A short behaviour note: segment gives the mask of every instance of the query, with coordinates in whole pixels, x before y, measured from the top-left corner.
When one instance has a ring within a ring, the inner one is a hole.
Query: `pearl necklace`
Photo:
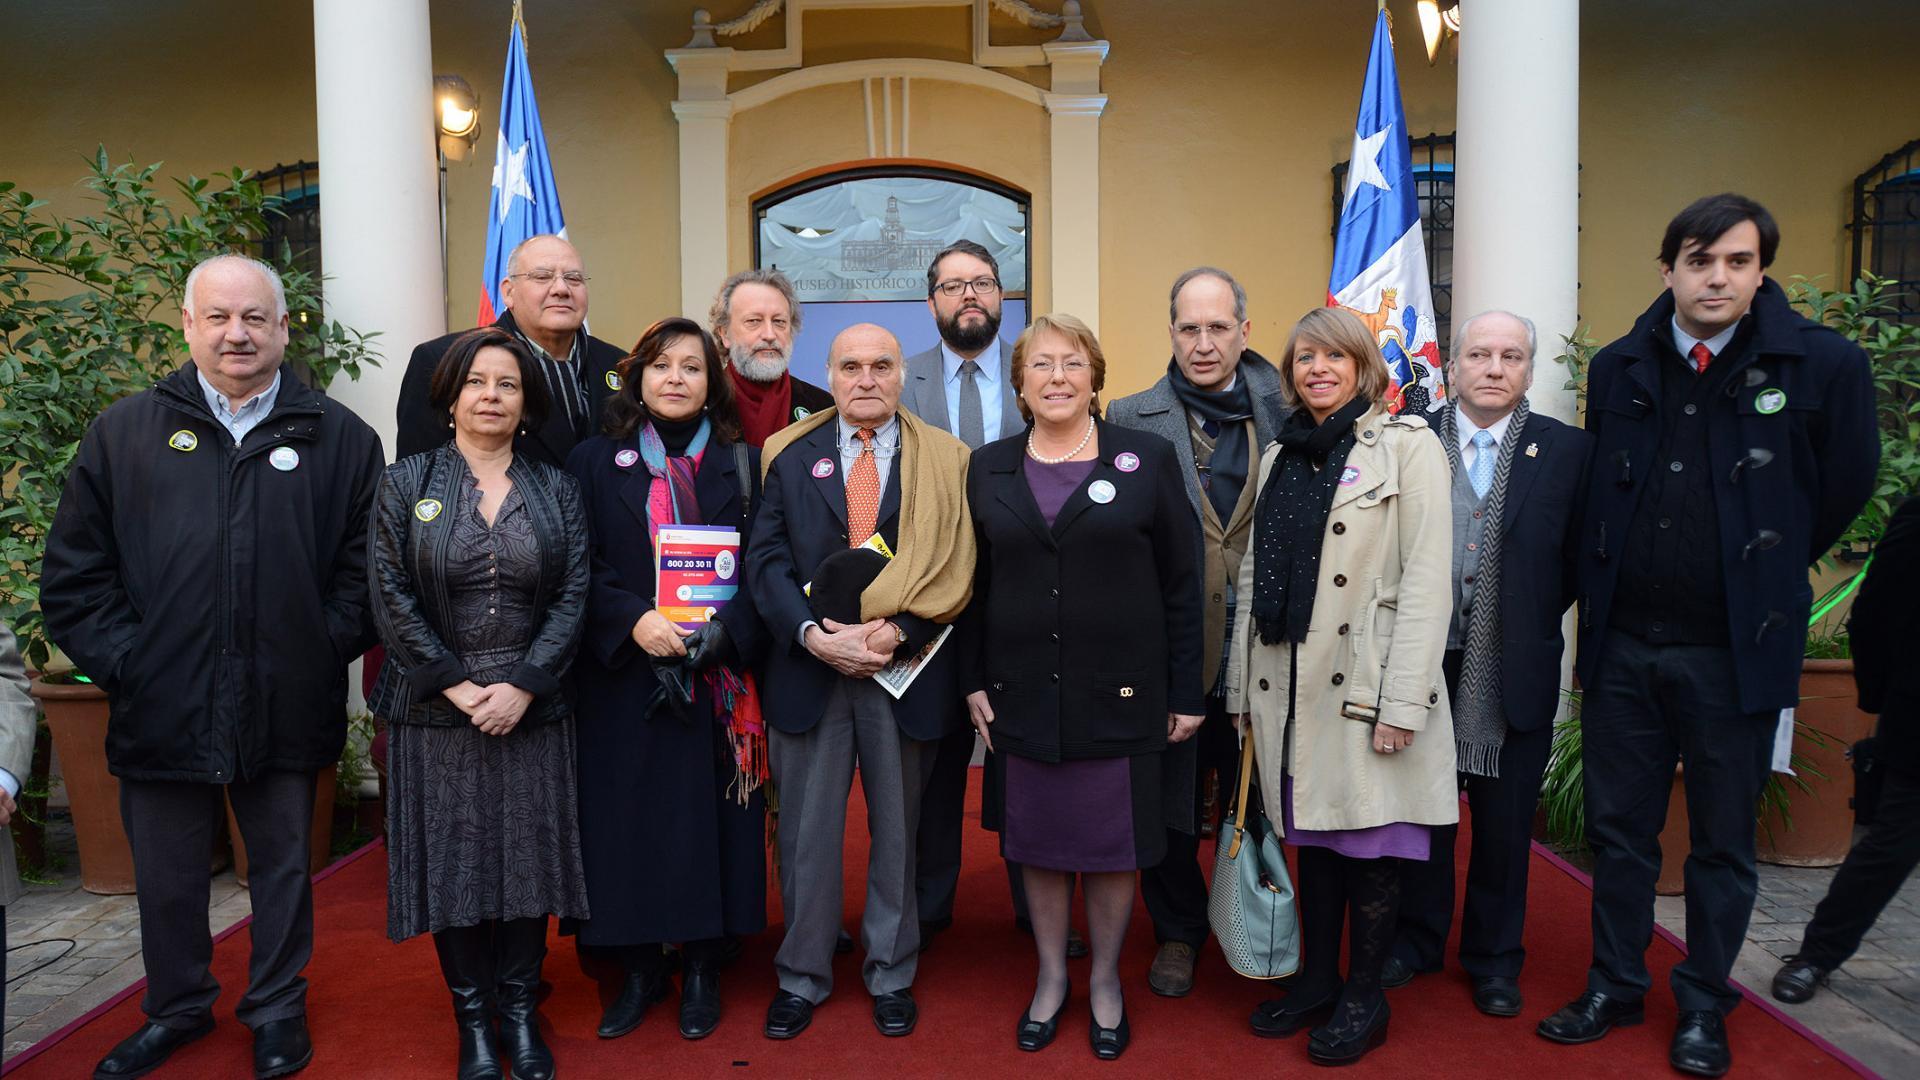
[[[1090,416],[1087,428],[1081,440],[1073,449],[1058,457],[1045,457],[1037,451],[1034,440],[1038,425],[1029,433],[1027,444],[1027,454],[1037,462],[1050,465],[1064,463],[1076,457],[1089,443],[1096,429],[1095,420]]]

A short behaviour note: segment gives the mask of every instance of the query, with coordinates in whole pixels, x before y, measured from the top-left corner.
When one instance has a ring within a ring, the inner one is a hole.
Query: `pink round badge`
[[[834,471],[834,465],[830,458],[821,458],[813,466],[811,471],[814,478],[824,479],[833,475]]]
[[[619,450],[614,459],[617,466],[623,468],[629,468],[639,460],[639,453],[631,448]]]
[[[1140,458],[1133,452],[1123,452],[1116,457],[1115,466],[1120,471],[1130,473],[1136,471],[1140,466]]]
[[[1345,466],[1339,481],[1340,486],[1350,486],[1358,482],[1361,476],[1361,470],[1355,466]]]

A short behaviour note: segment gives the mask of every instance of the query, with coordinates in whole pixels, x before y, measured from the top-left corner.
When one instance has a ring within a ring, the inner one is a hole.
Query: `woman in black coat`
[[[967,485],[979,548],[969,633],[970,717],[994,754],[993,797],[982,812],[1001,822],[1003,855],[1022,865],[1040,969],[1032,1002],[1016,1028],[1019,1047],[1035,1051],[1050,1043],[1067,1000],[1066,937],[1073,875],[1084,877],[1092,956],[1089,988],[1091,1048],[1103,1059],[1117,1058],[1130,1040],[1116,964],[1134,902],[1137,869],[1156,865],[1166,853],[1160,759],[1167,744],[1192,736],[1204,718],[1199,548],[1174,449],[1163,437],[1098,422],[1105,361],[1090,330],[1068,315],[1037,318],[1016,344],[1010,374],[1029,432],[983,446],[973,456]]]
[[[576,446],[567,467],[580,482],[591,525],[592,579],[583,652],[575,667],[579,721],[580,821],[592,918],[575,926],[581,944],[616,951],[627,971],[624,987],[602,1018],[599,1035],[614,1038],[635,1028],[648,1006],[671,992],[663,945],[679,944],[686,964],[680,1006],[680,1033],[691,1040],[708,1035],[719,1022],[718,954],[724,940],[765,928],[764,812],[765,736],[748,667],[762,649],[764,630],[747,590],[740,588],[712,621],[689,631],[656,607],[654,533],[673,523],[736,529],[744,548],[759,487],[758,452],[742,444],[731,388],[714,341],[694,322],[673,317],[648,329],[621,373],[622,385],[606,407],[605,432]],[[670,695],[674,686],[691,687],[692,701]]]
[[[492,1036],[495,1019],[515,1077],[551,1078],[554,1062],[539,1033],[535,1007],[550,914],[578,918],[588,914],[575,803],[573,720],[563,683],[581,635],[588,580],[586,525],[576,482],[557,468],[514,454],[515,430],[540,423],[547,406],[543,379],[526,344],[491,326],[462,335],[447,352],[432,376],[431,402],[448,415],[451,441],[391,465],[381,477],[368,538],[373,611],[386,656],[369,707],[390,724],[388,829],[390,937],[395,941],[432,931],[461,1031],[460,1077],[499,1077]]]

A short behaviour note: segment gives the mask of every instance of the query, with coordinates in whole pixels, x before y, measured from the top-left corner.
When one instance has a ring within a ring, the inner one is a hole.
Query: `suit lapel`
[[[996,462],[990,466],[997,499],[1021,521],[1038,540],[1050,550],[1056,547],[1054,537],[1046,523],[1023,473],[1024,462],[1019,457],[1009,462]]]
[[[949,427],[949,420],[944,388],[944,377],[941,352],[937,344],[934,348],[915,357],[911,374],[918,385],[915,401],[921,407],[915,412],[922,419],[944,431]]]
[[[710,442],[695,478],[695,495],[700,509],[702,521],[709,524],[722,522],[729,502],[737,499],[739,491],[735,454],[732,444],[719,444]]]
[[[1186,411],[1173,391],[1166,376],[1146,392],[1150,399],[1139,408],[1141,427],[1166,439],[1172,444],[1191,506],[1196,516],[1205,516],[1201,505],[1203,496],[1199,486],[1197,463],[1194,456]]]
[[[648,519],[648,502],[652,480],[651,473],[637,456],[631,464],[622,466],[616,456],[614,464],[618,495],[621,501],[634,516],[637,523],[644,529]],[[629,444],[621,449],[633,449]]]
[[[847,524],[848,517],[844,478],[841,474],[840,454],[835,442],[838,429],[838,420],[829,420],[800,440],[785,452],[802,451],[800,466],[807,471],[809,483],[843,526]],[[821,470],[819,464],[822,459],[830,463],[831,469]]]
[[[880,504],[877,511],[875,528],[878,532],[886,523],[898,514],[901,500],[901,489],[904,455],[896,453],[883,490]],[[904,431],[899,433],[904,439]]]
[[[1524,429],[1510,429],[1509,435],[1517,440],[1511,460],[1502,512],[1501,535],[1509,534],[1520,517],[1519,508],[1523,507],[1528,493],[1540,471],[1547,456],[1552,452],[1550,431],[1546,426],[1529,423]],[[1534,453],[1527,452],[1529,447],[1536,448]]]

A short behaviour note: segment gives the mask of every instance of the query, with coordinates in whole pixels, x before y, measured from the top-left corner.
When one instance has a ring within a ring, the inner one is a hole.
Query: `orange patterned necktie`
[[[1704,373],[1713,358],[1713,354],[1707,345],[1703,342],[1696,342],[1690,351],[1690,357],[1698,373]]]
[[[856,433],[863,446],[848,476],[845,492],[848,510],[848,538],[850,547],[857,547],[865,543],[874,533],[881,494],[873,445],[874,429],[861,427]]]

